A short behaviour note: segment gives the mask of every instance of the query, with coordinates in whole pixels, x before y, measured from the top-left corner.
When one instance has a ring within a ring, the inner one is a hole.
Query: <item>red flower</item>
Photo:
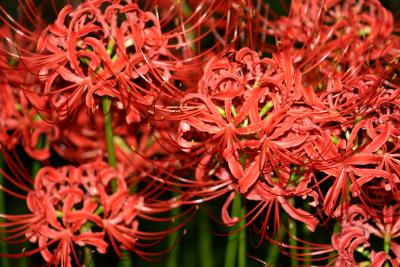
[[[0,227],[4,229],[8,234],[5,241],[14,242],[22,242],[26,239],[33,243],[38,243],[38,248],[21,254],[4,256],[18,256],[29,255],[40,252],[46,262],[52,265],[72,266],[73,261],[80,263],[74,246],[92,246],[100,253],[106,253],[109,244],[105,240],[107,235],[114,250],[121,256],[120,249],[134,251],[145,258],[148,254],[136,243],[155,242],[176,229],[150,233],[139,230],[138,218],[142,217],[149,220],[170,221],[166,219],[152,217],[153,214],[164,213],[177,206],[178,202],[173,203],[169,200],[161,203],[149,198],[149,203],[145,203],[145,197],[138,192],[135,196],[130,194],[124,177],[118,172],[103,162],[98,161],[77,167],[67,166],[56,169],[49,167],[43,167],[38,173],[34,181],[34,189],[28,192],[26,199],[30,213],[26,215],[0,215],[8,221],[0,224]],[[115,192],[111,191],[111,183],[116,183]]]
[[[394,46],[397,42],[395,37],[391,35],[393,30],[393,16],[378,0],[366,1],[341,1],[331,0],[322,2],[317,0],[309,1],[297,0],[292,2],[288,17],[281,17],[271,22],[259,30],[266,34],[275,36],[278,40],[277,49],[292,54],[295,63],[305,74],[313,70],[310,74],[310,80],[317,84],[320,80],[318,73],[322,73],[324,77],[335,74],[344,75],[357,73],[362,68],[365,73],[380,73],[385,65],[377,62],[382,61],[390,61],[397,54]],[[372,67],[364,63],[372,60],[377,60]]]
[[[305,101],[307,94],[301,83],[301,74],[294,69],[289,58],[283,55],[274,55],[272,59],[260,59],[255,52],[246,47],[236,52],[228,52],[224,55],[212,59],[206,66],[203,77],[199,82],[197,94],[188,94],[182,101],[182,109],[198,110],[192,116],[181,121],[178,134],[178,142],[184,151],[200,158],[195,176],[202,187],[207,185],[200,183],[222,166],[226,166],[233,178],[231,186],[249,200],[257,202],[256,207],[246,216],[252,216],[248,223],[253,222],[264,210],[263,231],[264,235],[272,208],[277,218],[280,205],[291,217],[306,223],[308,228],[313,231],[319,222],[311,213],[292,207],[287,198],[311,196],[314,205],[318,204],[318,193],[307,188],[313,174],[305,169],[293,172],[292,167],[302,165],[306,160],[309,147],[313,146],[317,137],[321,135],[321,131],[313,121],[312,110]],[[225,202],[222,212],[224,222],[229,225],[237,221],[229,217],[227,210],[232,199],[232,195]]]
[[[398,214],[398,206],[385,206],[383,212],[372,216],[369,215],[370,211],[369,212],[362,207],[357,205],[351,205],[347,211],[342,221],[342,228],[341,232],[332,236],[332,246],[338,251],[338,255],[335,266],[358,266],[359,263],[354,256],[355,253],[359,253],[365,257],[370,261],[370,266],[376,267],[383,266],[388,259],[394,266],[398,266],[398,260],[400,256],[400,244],[398,243],[400,220]],[[384,242],[383,249],[386,250],[377,252],[373,249],[369,250],[370,243],[369,242],[371,235],[381,238]],[[394,254],[396,258],[392,258],[389,254],[390,249]]]
[[[72,112],[76,111],[80,105],[82,97],[84,97],[86,106],[92,110],[96,109],[95,96],[109,96],[118,98],[127,112],[127,122],[140,121],[138,106],[152,104],[157,92],[153,92],[154,88],[143,88],[137,81],[141,79],[148,80],[145,76],[155,68],[162,68],[167,81],[169,71],[152,62],[162,56],[168,56],[166,41],[162,36],[159,21],[153,13],[140,10],[138,6],[127,0],[117,4],[110,1],[86,1],[74,9],[68,5],[61,10],[55,23],[44,30],[37,44],[38,55],[28,55],[24,57],[28,69],[39,74],[44,83],[44,87],[40,90],[59,114],[62,120]],[[121,16],[126,19],[120,21]]]
[[[38,84],[34,82],[30,74],[22,71],[19,73],[14,70],[12,66],[7,66],[11,70],[7,71],[8,77],[0,77],[0,103],[1,107],[0,114],[0,143],[5,149],[10,150],[14,149],[18,145],[22,145],[28,155],[33,158],[39,160],[44,160],[50,158],[50,144],[58,138],[59,134],[58,127],[45,121],[47,119],[38,114],[38,110],[28,102],[29,95],[24,94],[24,92],[18,88],[18,83],[23,84],[28,91],[38,87]],[[46,143],[41,147],[38,146],[40,137],[46,137]],[[21,73],[26,76],[20,78]],[[40,99],[38,102],[43,103]]]

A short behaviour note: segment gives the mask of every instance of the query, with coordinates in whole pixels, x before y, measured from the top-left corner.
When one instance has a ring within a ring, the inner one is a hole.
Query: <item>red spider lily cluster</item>
[[[221,198],[220,216],[222,223],[229,227],[242,223],[256,233],[259,240],[278,245],[282,252],[308,264],[338,266],[400,266],[400,81],[400,40],[392,14],[377,0],[293,0],[287,15],[278,15],[263,1],[183,1],[85,0],[78,4],[49,5],[56,15],[52,22],[41,18],[41,8],[31,0],[19,1],[19,18],[13,18],[1,6],[0,45],[0,148],[6,164],[0,171],[5,180],[0,189],[10,196],[26,201],[26,214],[0,213],[0,230],[4,232],[3,241],[11,244],[29,242],[33,248],[18,254],[2,253],[6,257],[24,257],[39,253],[48,265],[71,266],[82,263],[85,247],[100,255],[112,251],[122,258],[126,250],[147,259],[164,252],[152,252],[151,248],[168,236],[184,227],[200,204]],[[287,217],[311,232],[336,224],[337,231],[330,233],[330,243],[316,243],[290,235],[298,243],[294,246],[278,235],[289,229]],[[230,213],[235,197],[246,201],[247,213],[241,217]],[[20,156],[41,164],[39,171],[30,175]],[[160,224],[157,231],[144,226],[148,221]],[[169,213],[178,207],[181,213],[175,216]],[[293,256],[292,250],[304,251]],[[181,223],[170,226],[178,218]]]

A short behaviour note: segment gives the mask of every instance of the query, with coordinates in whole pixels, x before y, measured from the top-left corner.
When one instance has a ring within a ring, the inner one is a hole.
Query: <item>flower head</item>
[[[152,214],[167,211],[173,207],[170,202],[159,203],[154,200],[150,203],[145,203],[145,198],[138,193],[134,195],[130,195],[124,176],[103,162],[97,161],[76,167],[68,166],[58,168],[44,167],[37,174],[34,181],[34,188],[27,193],[26,200],[29,214],[23,215],[0,215],[8,221],[0,224],[1,228],[6,228],[10,235],[6,237],[6,241],[20,242],[27,240],[38,245],[37,249],[25,252],[24,255],[30,255],[39,252],[47,263],[53,265],[71,266],[73,261],[79,262],[76,246],[81,247],[87,246],[92,247],[99,253],[105,254],[109,245],[105,238],[109,239],[113,248],[121,257],[121,249],[134,251],[141,255],[148,255],[135,245],[142,240],[146,243],[150,240],[154,241],[167,235],[170,231],[148,233],[139,229],[138,217],[150,219]]]

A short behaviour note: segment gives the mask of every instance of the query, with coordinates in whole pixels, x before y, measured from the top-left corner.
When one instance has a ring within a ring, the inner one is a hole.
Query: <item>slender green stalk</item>
[[[387,253],[389,253],[390,249],[391,235],[391,229],[390,225],[386,225],[385,233],[384,238],[384,251]]]
[[[91,248],[86,246],[84,249],[84,260],[83,258],[84,267],[95,267],[93,256],[91,249]]]
[[[116,168],[117,162],[115,153],[113,133],[112,124],[112,113],[110,112],[112,101],[110,97],[104,96],[102,99],[102,108],[104,116],[104,126],[106,142],[106,146],[108,155],[108,163],[110,167]],[[132,262],[130,254],[128,251],[122,251],[123,257],[118,264],[119,267],[132,267]],[[115,192],[117,189],[117,184],[113,179],[111,182],[112,191]]]
[[[295,247],[297,246],[297,241],[294,237],[298,236],[297,235],[297,229],[296,222],[294,219],[290,218],[288,218],[288,224],[289,232],[294,236],[289,236],[289,242],[290,246]],[[291,258],[290,259],[291,265],[289,266],[298,266],[298,260],[296,259],[297,255],[297,249],[293,248],[291,248],[290,251]]]
[[[178,242],[179,237],[179,233],[180,232],[176,231],[172,233],[172,234],[168,236],[168,246],[169,248],[173,248],[171,252],[168,256],[166,263],[166,267],[179,267],[179,246],[177,242]],[[180,209],[179,207],[172,210],[171,209],[171,214],[172,218],[175,218],[180,213]],[[171,226],[175,226],[176,222],[174,220]]]
[[[106,145],[108,156],[108,160],[109,166],[114,168],[118,165],[117,164],[115,153],[114,143],[113,139],[112,120],[112,115],[110,111],[112,101],[111,101],[110,97],[106,96],[102,98],[102,107],[104,115],[104,127],[105,131]],[[113,188],[114,192],[117,188]]]
[[[120,253],[122,253],[122,258],[118,263],[118,267],[132,267],[133,265],[131,255],[132,254],[128,251],[124,250]]]
[[[294,267],[299,265],[297,258],[297,249],[295,248],[298,244],[297,245],[297,240],[295,239],[297,236],[297,225],[295,220],[289,216],[288,217],[288,230],[290,234],[289,237],[289,245],[294,248],[292,248],[290,249],[290,253],[291,259],[290,257],[291,266]],[[290,202],[293,206],[294,205],[294,201],[292,198]]]
[[[8,244],[4,241],[2,240],[6,237],[6,233],[2,231],[0,233],[0,248],[2,253],[7,254],[8,254]],[[5,198],[4,193],[2,189],[0,189],[0,214],[4,214],[6,213],[5,206]],[[9,259],[3,256],[0,260],[1,266],[8,267],[9,265]],[[4,159],[1,153],[0,156],[0,169],[4,170],[5,168]],[[1,172],[0,173],[0,185],[2,186],[4,183],[4,178]],[[4,222],[4,218],[0,218],[0,223]]]
[[[271,242],[268,246],[267,252],[266,263],[271,265],[272,266],[276,266],[278,265],[279,255],[280,255],[279,246],[272,243]],[[286,237],[286,231],[281,231],[276,233],[275,238],[276,241],[283,241]]]
[[[239,229],[243,229],[239,232],[239,238],[238,257],[238,267],[246,267],[246,256],[247,250],[246,243],[247,245],[246,238],[246,232],[244,228],[246,222],[244,218],[246,214],[246,210],[244,206],[242,204],[240,211],[240,218],[243,218],[238,224]]]
[[[309,244],[306,243],[304,246],[304,250],[303,251],[305,255],[304,257],[305,261],[304,262],[304,266],[311,266],[311,252],[312,252],[310,248]],[[311,240],[311,236],[310,232],[307,228],[305,224],[303,224],[303,236],[305,241],[310,242]]]
[[[304,262],[304,266],[311,266],[311,252],[312,252],[308,243],[307,242],[304,246],[304,251],[305,257],[304,255],[305,260]],[[301,224],[303,225],[302,230],[303,236],[305,241],[310,242],[311,240],[311,234],[310,230],[306,227],[306,224]],[[310,206],[306,204],[304,204],[304,210],[310,212]]]
[[[385,252],[386,252],[388,255],[390,251],[391,235],[391,225],[386,225],[385,233],[384,238],[384,243],[383,247]],[[388,267],[390,266],[387,260],[384,265],[384,267]]]
[[[199,232],[198,230],[199,236],[199,247],[200,263],[200,267],[210,267],[214,266],[212,248],[212,242],[210,233],[210,229],[209,218],[206,211],[207,206],[204,205],[200,208],[199,213],[199,217],[198,222]]]
[[[229,267],[236,266],[236,257],[238,253],[239,233],[235,233],[230,235],[229,235],[227,243],[226,253],[225,256],[225,267]],[[232,216],[235,217],[240,217],[241,213],[241,207],[242,203],[240,195],[236,194],[232,205]],[[237,231],[240,227],[238,223],[233,227],[232,231]]]

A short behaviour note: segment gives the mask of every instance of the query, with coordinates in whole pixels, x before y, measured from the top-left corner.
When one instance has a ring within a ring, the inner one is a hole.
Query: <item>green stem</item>
[[[7,254],[8,254],[8,243],[2,240],[6,237],[6,232],[1,231],[0,234],[0,248],[2,253]],[[4,193],[2,189],[0,189],[0,214],[4,214],[6,213],[5,206],[5,198]],[[1,262],[1,266],[8,267],[9,265],[9,259],[5,257],[2,257],[0,261]],[[0,169],[3,170],[5,169],[4,159],[1,153],[0,156]],[[0,185],[2,186],[4,183],[4,178],[1,172],[0,173]],[[0,223],[3,223],[5,220],[2,218],[0,218]]]
[[[242,204],[240,211],[240,218],[242,218],[242,219],[238,224],[239,229],[243,229],[239,232],[239,236],[238,261],[238,267],[246,267],[246,256],[247,250],[246,243],[247,245],[246,238],[246,232],[244,228],[246,222],[244,218],[245,218],[246,212],[246,208]]]
[[[93,256],[91,249],[91,248],[86,246],[85,248],[84,246],[84,260],[83,258],[84,266],[87,267],[95,267]]]
[[[108,156],[108,160],[109,166],[114,168],[118,165],[117,164],[115,153],[114,143],[113,139],[112,120],[112,115],[110,111],[111,105],[112,102],[110,97],[106,96],[102,98],[102,107],[104,115],[104,127],[105,131],[106,145]],[[116,189],[114,185],[113,191],[117,190]]]
[[[390,251],[391,233],[391,229],[390,225],[386,225],[385,233],[384,238],[384,251],[387,253],[391,252]]]
[[[212,248],[212,242],[210,233],[210,229],[209,218],[206,211],[207,206],[204,205],[200,208],[199,213],[198,225],[199,229],[199,241],[200,245],[199,247],[200,263],[200,267],[210,267],[214,266]]]
[[[389,255],[390,250],[391,236],[391,225],[386,225],[385,233],[384,238],[384,243],[383,248],[384,246],[384,251]],[[384,265],[384,267],[388,267],[390,266],[387,260]]]
[[[298,264],[297,255],[297,249],[295,248],[298,244],[297,245],[297,240],[295,239],[297,236],[297,226],[296,221],[292,218],[288,216],[288,229],[290,233],[289,238],[289,245],[294,248],[291,248],[290,251],[290,260],[291,264],[290,266],[294,267],[300,265]],[[294,200],[290,203],[294,204]]]
[[[91,248],[89,246],[85,246],[87,247],[84,247],[83,256],[83,267],[95,267],[93,255]],[[91,230],[91,223],[87,223],[81,227],[80,231],[81,233],[90,232]]]
[[[166,267],[179,267],[179,246],[177,242],[179,238],[179,233],[180,232],[176,231],[172,233],[172,234],[168,236],[168,247],[173,249],[172,250],[171,252],[168,256],[166,263]],[[171,210],[171,217],[174,218],[179,215],[180,211],[180,207]],[[175,219],[172,224],[173,228],[176,224]]]
[[[305,256],[304,257],[305,261],[304,262],[304,266],[311,266],[311,252],[312,252],[310,248],[309,244],[305,244],[304,247],[304,252]],[[303,228],[303,232],[304,240],[308,242],[312,241],[311,240],[311,236],[310,232],[304,223]]]
[[[122,257],[118,263],[118,267],[131,267],[133,266],[132,262],[131,253],[129,251],[123,250],[122,252],[121,250],[122,256]]]
[[[311,254],[312,252],[308,243],[307,242],[304,246],[304,251],[305,257],[304,266],[311,266]],[[306,227],[306,224],[302,224],[303,226],[302,233],[303,231],[304,240],[308,242],[311,242],[311,234],[310,230]],[[310,206],[306,204],[304,204],[304,210],[310,212]]]
[[[239,233],[234,233],[230,235],[229,235],[227,243],[227,245],[225,257],[225,267],[231,267],[236,266],[236,257],[238,253],[238,249]],[[232,217],[240,217],[241,213],[241,206],[242,204],[240,195],[236,194],[232,205]],[[233,228],[232,231],[237,231],[240,227],[238,222]]]
[[[102,99],[102,108],[104,116],[104,126],[107,152],[108,156],[108,163],[110,167],[115,168],[117,167],[117,162],[115,153],[113,133],[112,124],[112,113],[110,112],[111,108],[112,101],[110,97],[104,96]],[[131,254],[127,251],[122,251],[123,258],[119,261],[118,266],[121,267],[131,267],[132,265]],[[116,192],[117,188],[116,180],[112,180],[111,183],[112,192]]]
[[[278,261],[280,253],[279,246],[272,243],[268,245],[266,262],[272,266],[278,266]],[[276,241],[283,241],[286,237],[286,231],[281,231],[276,233],[275,238]]]

